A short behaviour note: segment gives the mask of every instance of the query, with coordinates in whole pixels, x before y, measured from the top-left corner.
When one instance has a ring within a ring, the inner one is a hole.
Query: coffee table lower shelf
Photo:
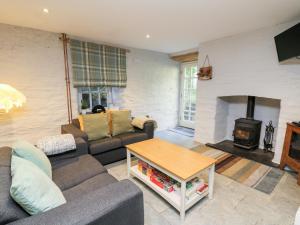
[[[167,192],[167,191],[161,188],[152,182],[149,177],[145,175],[138,170],[137,165],[131,167],[130,174],[140,180],[152,189],[167,201],[175,208],[179,211],[181,210],[181,193],[176,193],[176,191],[171,192]],[[204,197],[208,195],[208,191],[206,191],[201,194],[196,193],[189,198],[189,199],[185,201],[185,210],[187,210]]]
[[[191,207],[207,195],[209,199],[212,199],[213,193],[214,175],[215,167],[215,163],[213,162],[206,167],[204,167],[189,177],[189,180],[184,180],[174,174],[171,173],[140,155],[134,152],[127,148],[127,164],[128,176],[132,176],[136,177],[157,193],[173,206],[176,209],[180,212],[180,218],[183,223],[185,216],[185,212]],[[139,159],[145,162],[156,169],[169,176],[181,184],[180,193],[171,192],[167,192],[167,191],[161,188],[152,182],[149,177],[145,175],[138,170],[137,165],[131,165],[131,157],[134,156]],[[208,190],[201,194],[197,194],[193,195],[188,199],[186,199],[186,185],[188,181],[194,178],[199,176],[203,171],[208,171]]]

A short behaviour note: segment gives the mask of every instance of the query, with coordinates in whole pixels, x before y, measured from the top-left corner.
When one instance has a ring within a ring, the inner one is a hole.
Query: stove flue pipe
[[[247,112],[246,117],[248,119],[254,119],[255,102],[255,96],[248,96],[247,108]]]

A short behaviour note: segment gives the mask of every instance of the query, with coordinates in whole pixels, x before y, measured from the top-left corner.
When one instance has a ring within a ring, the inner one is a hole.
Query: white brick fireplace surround
[[[278,164],[280,161],[286,126],[287,122],[300,120],[300,64],[294,65],[282,65],[278,63],[277,54],[273,37],[300,21],[293,22],[279,25],[216,40],[200,44],[199,47],[199,65],[202,65],[205,55],[209,55],[210,62],[213,67],[213,79],[208,81],[198,81],[197,106],[195,133],[195,140],[204,143],[215,143],[219,141],[220,137],[216,131],[216,123],[227,118],[217,115],[223,111],[217,108],[222,106],[218,102],[219,96],[247,96],[249,95],[281,100],[280,105],[280,111],[278,120],[277,133],[275,136],[276,141],[274,149],[275,153],[273,161]],[[263,126],[262,132],[265,131]]]
[[[217,142],[225,140],[233,140],[233,136],[232,136],[236,119],[242,118],[246,118],[247,100],[247,96],[222,96],[217,99],[215,131],[214,137]],[[277,144],[276,143],[276,138],[278,125],[278,121],[280,112],[280,100],[276,99],[265,98],[256,96],[255,110],[254,115],[254,119],[262,121],[262,127],[260,137],[260,143],[259,147],[262,148],[264,147],[263,141],[265,133],[265,128],[271,120],[274,127],[275,126],[274,138],[273,145]]]

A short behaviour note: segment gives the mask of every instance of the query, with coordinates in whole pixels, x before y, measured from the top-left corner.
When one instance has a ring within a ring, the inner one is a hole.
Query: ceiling
[[[17,25],[55,32],[61,32],[91,40],[125,46],[146,49],[168,53],[173,53],[197,47],[199,43],[260,28],[294,20],[300,18],[300,0],[24,0],[1,0],[0,15],[0,23]],[[48,14],[43,12],[44,7],[50,10]],[[150,38],[146,39],[146,34],[150,34]]]

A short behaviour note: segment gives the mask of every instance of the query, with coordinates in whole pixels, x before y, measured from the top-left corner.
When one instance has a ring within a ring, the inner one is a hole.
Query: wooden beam
[[[187,62],[198,61],[198,52],[190,52],[192,53],[188,53],[181,55],[177,55],[169,57],[173,60],[183,63],[183,62]]]

